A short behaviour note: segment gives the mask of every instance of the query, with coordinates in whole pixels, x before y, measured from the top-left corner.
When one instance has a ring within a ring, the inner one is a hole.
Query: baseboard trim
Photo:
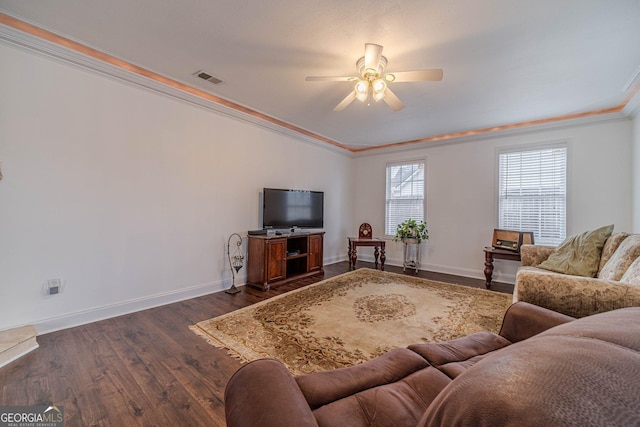
[[[39,347],[35,337],[20,344],[9,350],[5,354],[2,361],[0,361],[0,368],[1,368],[15,361],[29,353]],[[5,361],[4,357],[8,357]]]
[[[324,266],[336,263],[345,261],[346,257],[346,255],[338,255],[340,256],[336,256],[328,258],[324,258],[323,260],[323,264]]]
[[[177,290],[134,299],[75,312],[40,320],[33,323],[39,336],[40,335],[111,318],[168,304],[222,291],[230,286],[229,280],[211,282]],[[237,277],[236,286],[242,285],[246,282],[246,277]]]
[[[36,338],[36,329],[31,325],[26,325],[21,327],[0,331],[0,368],[18,359],[39,347]]]
[[[484,269],[468,269],[432,264],[424,264],[420,263],[419,269],[439,273],[448,274],[471,278],[485,280]],[[492,281],[514,284],[515,282],[515,275],[511,274],[505,274],[494,270]],[[403,263],[402,259],[390,258],[387,257],[385,261],[385,265],[391,265],[401,267]],[[364,254],[363,256],[358,256],[358,260],[374,263],[374,256]]]

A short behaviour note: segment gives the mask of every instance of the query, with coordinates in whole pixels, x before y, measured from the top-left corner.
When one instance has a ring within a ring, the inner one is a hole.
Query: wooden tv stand
[[[324,232],[294,232],[296,233],[269,236],[253,235],[248,235],[247,284],[265,291],[274,286],[278,286],[292,280],[324,273],[323,266],[323,242]]]

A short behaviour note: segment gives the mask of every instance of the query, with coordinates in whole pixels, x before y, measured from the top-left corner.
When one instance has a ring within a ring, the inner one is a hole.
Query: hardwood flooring
[[[66,427],[85,426],[225,426],[223,395],[227,380],[240,367],[240,363],[226,354],[225,350],[214,348],[189,330],[187,326],[348,271],[348,262],[326,265],[324,277],[303,279],[266,292],[243,286],[236,296],[222,292],[39,336],[40,348],[0,370],[0,406],[19,405],[60,405],[64,407]],[[484,288],[484,280],[420,271],[419,277]],[[501,292],[512,293],[513,285],[493,282],[492,289]],[[387,271],[403,273],[401,267],[387,266]],[[372,265],[365,262],[358,262],[359,267]]]

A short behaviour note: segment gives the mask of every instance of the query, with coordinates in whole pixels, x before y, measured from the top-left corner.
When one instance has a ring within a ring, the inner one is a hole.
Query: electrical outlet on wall
[[[49,279],[45,282],[43,291],[45,295],[54,295],[59,293],[63,290],[64,284],[64,280],[60,278],[56,278],[58,279]]]

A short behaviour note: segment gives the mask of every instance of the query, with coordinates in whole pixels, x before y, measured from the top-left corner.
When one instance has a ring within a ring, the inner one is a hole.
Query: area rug
[[[441,342],[484,330],[498,332],[504,314],[511,302],[511,295],[458,285],[432,281],[404,275],[369,269],[358,269],[197,324],[189,328],[215,346],[227,349],[231,355],[245,361],[268,357],[280,360],[295,374],[309,373],[349,366],[374,358],[391,349],[422,342]]]

